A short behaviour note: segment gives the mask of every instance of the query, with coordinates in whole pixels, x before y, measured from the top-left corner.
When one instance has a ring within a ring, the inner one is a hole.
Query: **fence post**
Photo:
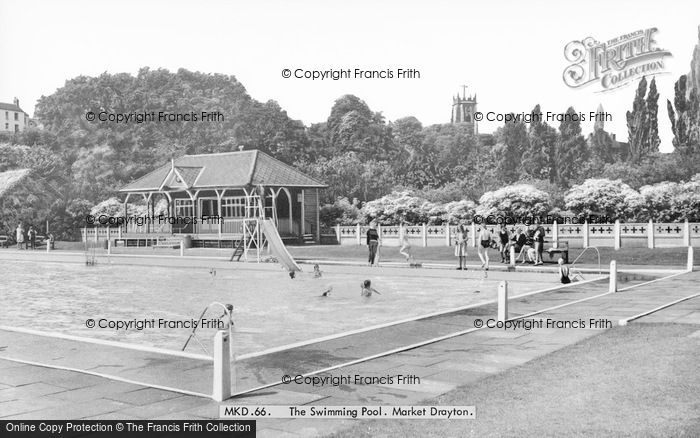
[[[553,221],[552,232],[552,236],[553,248],[558,248],[558,225],[556,220]]]
[[[107,244],[107,255],[111,255],[111,237],[110,239],[108,235]]]
[[[512,244],[510,247],[510,266],[515,267],[516,265],[516,261],[515,248]]]
[[[653,220],[651,219],[649,220],[648,229],[648,236],[647,234],[648,242],[648,248],[652,249],[655,247],[655,243],[654,238],[655,240],[654,231]]]
[[[382,228],[381,224],[377,224],[377,232],[380,243],[382,240]]]
[[[451,245],[451,227],[449,223],[448,222],[445,226],[445,245],[448,247],[452,246]]]
[[[422,224],[422,235],[423,247],[427,247],[428,246],[427,231],[427,224],[423,223],[425,224]]]
[[[339,244],[342,244],[341,239],[340,224],[336,224],[336,237]]]
[[[184,240],[180,240],[180,256],[183,257],[184,255]]]
[[[691,245],[691,240],[690,229],[688,219],[685,219],[684,226],[684,230],[683,245],[686,246],[690,247]]]
[[[613,293],[617,292],[617,271],[616,262],[617,261],[613,260],[610,263],[609,293]]]
[[[123,225],[119,225],[121,226],[118,226],[118,236],[121,241],[122,237]]]
[[[216,333],[214,340],[214,363],[213,386],[213,392],[212,397],[215,401],[220,402],[230,398],[231,394],[230,351],[230,338],[228,332],[221,330]]]
[[[476,247],[476,224],[473,222],[472,221],[470,232],[471,230],[470,237],[470,241],[471,247]]]
[[[508,318],[508,285],[507,281],[501,281],[498,288],[498,313],[497,318],[499,322],[505,322]]]
[[[356,233],[357,245],[362,245],[361,232],[361,227],[359,223],[356,226]]]
[[[583,248],[588,248],[589,246],[589,228],[587,220],[585,222],[584,220],[583,231]]]
[[[692,272],[694,267],[694,250],[692,246],[688,246],[687,268],[687,272]]]
[[[616,219],[614,226],[614,240],[615,250],[619,250],[621,246],[621,232],[619,219]]]
[[[93,227],[94,233],[94,241],[97,245],[98,241],[98,227]]]

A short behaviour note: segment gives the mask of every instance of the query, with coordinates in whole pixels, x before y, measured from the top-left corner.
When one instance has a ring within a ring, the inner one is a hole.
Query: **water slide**
[[[265,236],[272,254],[277,258],[278,262],[291,272],[296,271],[301,271],[301,269],[286,248],[282,240],[274,223],[269,219],[261,220],[262,230]]]

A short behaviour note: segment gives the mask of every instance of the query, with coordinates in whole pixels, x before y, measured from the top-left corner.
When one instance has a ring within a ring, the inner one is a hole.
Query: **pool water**
[[[218,269],[214,276],[208,268],[183,268],[100,264],[92,266],[74,263],[59,263],[4,260],[0,266],[0,325],[17,327],[180,350],[191,331],[187,327],[119,330],[86,326],[86,320],[93,319],[97,324],[120,321],[166,320],[178,322],[196,320],[207,305],[215,301],[233,304],[235,326],[233,346],[237,354],[253,353],[276,347],[495,299],[499,281],[508,279],[510,295],[556,286],[557,274],[490,272],[487,279],[481,271],[456,271],[425,269],[384,269],[335,266],[322,267],[323,277],[314,279],[310,267],[293,279],[275,265],[265,270],[245,268],[246,264],[232,264],[230,269]],[[381,294],[366,298],[360,297],[360,283],[371,278],[372,284]],[[197,330],[198,336],[209,349],[215,328]],[[204,353],[195,342],[191,342],[187,351]],[[218,318],[222,312],[216,307],[205,318]],[[328,297],[321,297],[321,293],[332,286],[332,291]]]

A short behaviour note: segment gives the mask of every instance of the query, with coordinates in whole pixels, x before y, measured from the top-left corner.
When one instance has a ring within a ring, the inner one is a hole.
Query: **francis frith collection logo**
[[[563,71],[563,79],[567,86],[574,88],[579,88],[590,85],[599,84],[601,93],[619,88],[644,75],[661,73],[665,70],[664,57],[672,56],[671,52],[658,47],[654,38],[657,28],[648,28],[619,36],[604,42],[600,42],[591,37],[580,40],[572,41],[565,46],[564,52],[567,61],[572,63]]]

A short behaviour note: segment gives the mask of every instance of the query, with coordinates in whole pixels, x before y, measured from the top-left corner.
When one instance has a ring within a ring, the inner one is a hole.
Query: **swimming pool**
[[[511,296],[558,285],[557,274],[490,271],[485,279],[483,271],[457,271],[430,269],[381,268],[339,266],[323,266],[323,278],[313,279],[310,265],[294,279],[275,265],[250,269],[250,264],[234,263],[216,269],[216,276],[207,268],[172,267],[99,263],[93,267],[78,263],[58,263],[42,261],[3,260],[0,266],[1,290],[0,325],[10,326],[177,350],[181,349],[190,332],[187,323],[197,319],[206,305],[215,301],[233,304],[235,325],[233,347],[237,354],[255,353],[268,349],[495,299],[499,281],[508,280]],[[366,298],[360,297],[360,282],[371,278],[372,284],[381,294]],[[212,326],[196,331],[208,348],[216,327]],[[217,309],[205,315],[205,319],[217,318],[222,312]],[[194,342],[187,351],[204,353]],[[120,322],[132,326],[118,330],[112,326]],[[332,291],[328,298],[319,295],[330,287]],[[88,328],[87,320],[94,320],[96,327]],[[154,321],[155,325],[142,324],[141,321]],[[168,322],[166,327],[160,326],[160,320]]]

